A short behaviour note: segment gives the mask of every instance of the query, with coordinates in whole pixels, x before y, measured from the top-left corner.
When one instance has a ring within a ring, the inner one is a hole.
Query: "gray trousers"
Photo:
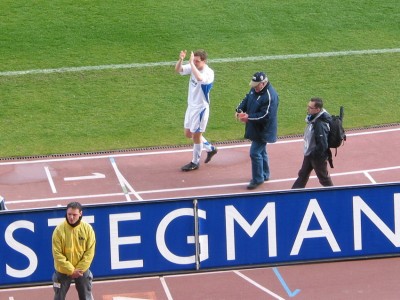
[[[54,300],[65,300],[68,291],[73,280],[75,282],[75,286],[79,296],[79,300],[93,300],[92,291],[92,284],[93,276],[90,270],[87,270],[82,277],[77,277],[79,278],[74,279],[67,275],[55,271],[52,277],[53,283],[54,296]]]
[[[329,174],[327,167],[327,160],[324,158],[312,158],[309,156],[304,156],[303,162],[301,168],[298,173],[298,177],[294,183],[291,189],[301,188],[305,188],[310,176],[312,170],[314,170],[318,178],[321,185],[324,186],[333,186],[333,183]]]

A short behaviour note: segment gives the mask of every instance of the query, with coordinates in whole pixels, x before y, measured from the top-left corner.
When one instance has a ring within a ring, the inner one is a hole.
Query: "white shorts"
[[[191,133],[200,132],[205,132],[207,126],[209,115],[209,107],[204,107],[206,108],[197,109],[187,108],[185,115],[184,126],[185,129],[189,129]]]

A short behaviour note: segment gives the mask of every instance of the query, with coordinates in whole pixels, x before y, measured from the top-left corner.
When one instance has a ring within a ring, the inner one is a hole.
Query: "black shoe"
[[[217,154],[218,150],[215,146],[214,149],[212,151],[208,152],[207,151],[207,156],[205,160],[205,163],[209,163],[207,162],[211,161],[212,157],[216,154]]]
[[[250,181],[249,186],[248,184],[247,189],[251,190],[255,189],[263,183],[264,182],[256,183],[252,181]]]
[[[199,168],[199,165],[192,162],[188,163],[190,164],[185,165],[180,169],[183,171],[190,171],[195,170]]]

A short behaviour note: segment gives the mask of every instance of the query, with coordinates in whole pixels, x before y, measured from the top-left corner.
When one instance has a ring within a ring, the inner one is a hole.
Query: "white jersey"
[[[210,100],[209,94],[211,89],[213,85],[214,77],[214,71],[207,65],[203,66],[205,67],[199,72],[202,74],[203,80],[199,82],[196,78],[192,73],[190,63],[182,66],[183,71],[179,73],[182,75],[191,75],[189,80],[188,97],[188,107],[195,109],[204,108],[209,106]]]

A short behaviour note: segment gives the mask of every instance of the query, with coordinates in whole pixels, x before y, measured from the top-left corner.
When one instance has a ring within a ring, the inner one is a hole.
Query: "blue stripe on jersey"
[[[213,84],[214,83],[209,83],[211,84],[202,84],[201,87],[204,94],[205,98],[208,104],[209,102],[210,104],[209,95],[211,88],[212,90]]]

